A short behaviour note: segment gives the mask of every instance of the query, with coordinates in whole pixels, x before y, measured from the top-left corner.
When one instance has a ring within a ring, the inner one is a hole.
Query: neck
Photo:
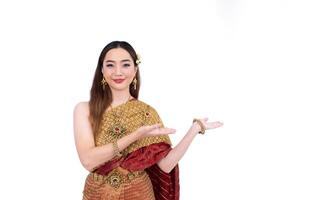
[[[122,91],[112,91],[112,100],[113,98],[111,105],[114,106],[119,105],[126,102],[130,99],[131,96],[129,90],[124,90]]]

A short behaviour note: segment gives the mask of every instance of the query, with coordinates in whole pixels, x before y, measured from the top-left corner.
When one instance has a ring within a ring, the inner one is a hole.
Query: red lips
[[[114,79],[113,78],[114,82],[118,83],[122,83],[125,79]]]

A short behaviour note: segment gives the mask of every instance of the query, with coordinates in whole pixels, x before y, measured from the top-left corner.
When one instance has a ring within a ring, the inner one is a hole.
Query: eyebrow
[[[125,60],[121,60],[121,62],[127,62],[125,61],[131,62],[131,60],[129,59],[123,59]],[[106,60],[106,62],[110,62],[115,63],[115,61],[111,60]]]

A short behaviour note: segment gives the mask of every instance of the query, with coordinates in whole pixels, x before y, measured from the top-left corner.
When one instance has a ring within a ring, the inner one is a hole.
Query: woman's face
[[[127,88],[129,92],[129,86],[130,84],[133,80],[137,71],[137,67],[135,67],[134,62],[132,58],[128,52],[125,49],[121,48],[115,48],[110,50],[109,50],[105,56],[103,63],[102,71],[103,75],[105,78],[108,85],[110,86],[111,90],[127,90]]]

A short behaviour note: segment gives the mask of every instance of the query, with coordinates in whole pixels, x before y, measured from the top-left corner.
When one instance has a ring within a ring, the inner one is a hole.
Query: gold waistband
[[[97,173],[91,173],[93,177],[94,181],[101,183],[106,183],[110,185],[115,188],[119,188],[121,184],[130,182],[134,179],[146,173],[145,171],[133,171],[135,172],[124,171],[121,169],[116,168],[116,169],[113,170],[106,175],[101,175]]]

